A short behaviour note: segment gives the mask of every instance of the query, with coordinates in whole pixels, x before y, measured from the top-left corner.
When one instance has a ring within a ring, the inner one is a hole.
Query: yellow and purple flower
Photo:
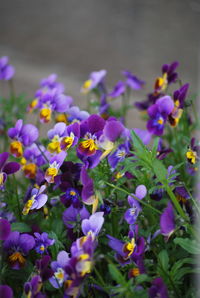
[[[107,71],[105,70],[99,70],[101,71],[96,71],[91,73],[88,80],[84,82],[83,86],[81,88],[81,93],[86,94],[95,88],[98,87],[99,84],[102,83],[103,80],[106,75]]]
[[[60,251],[57,256],[57,261],[53,261],[51,264],[51,267],[54,273],[52,277],[49,280],[53,287],[57,289],[57,288],[62,287],[62,286],[64,282],[67,278],[68,276],[65,271],[65,267],[68,263],[70,258],[69,259],[69,254],[65,251]]]
[[[63,163],[66,157],[67,153],[63,151],[60,152],[60,153],[51,158],[49,166],[50,167],[46,170],[45,175],[45,180],[49,183],[54,183],[54,179],[58,174],[59,169]]]
[[[24,214],[22,215],[27,215],[30,211],[35,209],[37,210],[41,208],[46,204],[48,197],[45,193],[44,195],[43,193],[47,186],[43,185],[38,189],[39,188],[34,188],[32,189],[30,197],[26,202],[22,212]]]
[[[35,249],[37,253],[42,254],[46,252],[48,247],[54,244],[55,240],[53,239],[48,238],[48,234],[45,232],[44,232],[41,234],[35,232],[34,234],[35,238]]]
[[[8,152],[4,152],[0,154],[0,190],[2,190],[7,179],[7,176],[15,173],[20,169],[20,165],[16,162],[6,162],[9,156],[9,154]]]

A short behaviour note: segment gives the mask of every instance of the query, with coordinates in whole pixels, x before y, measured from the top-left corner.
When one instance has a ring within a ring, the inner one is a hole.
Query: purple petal
[[[43,205],[44,206],[47,201],[48,197],[46,194],[40,194],[37,199],[38,203],[38,204],[36,208],[36,209],[40,209]]]
[[[29,146],[36,141],[39,135],[39,131],[38,130],[34,125],[30,124],[27,124],[23,126],[21,133],[22,141],[24,145],[25,146]]]
[[[145,145],[149,144],[151,140],[152,135],[153,134],[149,133],[149,131],[137,128],[136,128],[132,130],[134,130],[134,131],[137,135],[142,141]]]
[[[3,298],[13,298],[13,292],[11,288],[9,286],[5,285],[0,285],[0,297]]]
[[[62,266],[64,268],[67,264],[69,260],[69,255],[66,251],[63,251],[59,252],[59,253],[57,257],[57,260],[60,266]]]
[[[146,196],[147,192],[147,190],[145,186],[144,185],[140,185],[138,186],[137,187],[135,193],[136,197],[140,199],[142,199]]]
[[[8,152],[4,152],[0,154],[0,171],[2,168],[9,156],[9,153]]]
[[[20,164],[16,162],[10,162],[6,164],[3,168],[3,172],[4,172],[8,175],[12,174],[16,172],[20,169]]]
[[[159,107],[159,111],[162,113],[166,113],[164,114],[169,115],[172,111],[174,107],[174,102],[170,96],[165,96],[160,98],[156,101],[156,105]]]
[[[8,220],[1,218],[0,221],[0,240],[6,240],[8,237],[11,231],[11,227],[9,222],[8,221]]]
[[[163,234],[165,236],[170,237],[170,236],[173,232],[175,229],[175,221],[173,207],[170,201],[162,214],[160,218],[160,222],[161,234]]]
[[[109,121],[107,121],[103,131],[104,135],[112,142],[114,142],[122,133],[124,129],[124,127],[121,122],[113,120]]]
[[[105,120],[101,117],[98,115],[94,114],[92,115],[87,119],[88,123],[89,131],[90,132],[93,134],[97,132],[102,131],[105,125]]]

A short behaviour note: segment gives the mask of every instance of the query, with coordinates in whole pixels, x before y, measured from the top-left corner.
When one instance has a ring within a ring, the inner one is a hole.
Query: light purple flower
[[[51,267],[54,272],[54,274],[49,280],[49,281],[55,289],[56,288],[62,287],[62,286],[64,282],[67,278],[68,276],[65,271],[64,269],[67,264],[68,264],[69,260],[69,256],[67,252],[65,251],[60,251],[57,256],[57,261],[53,261],[51,264]]]
[[[52,157],[50,161],[49,168],[46,170],[45,175],[45,180],[49,183],[54,183],[54,177],[57,176],[59,168],[60,168],[64,161],[67,155],[67,153],[63,151],[60,152],[60,153]]]
[[[126,83],[131,89],[136,90],[140,90],[143,86],[145,83],[145,82],[141,80],[134,75],[129,71],[123,71],[122,73],[126,78],[126,80],[127,78]]]
[[[47,186],[43,185],[38,189],[39,188],[34,188],[32,189],[30,197],[25,204],[25,205],[22,212],[25,216],[26,215],[28,214],[30,210],[37,209],[37,210],[44,206],[46,204],[48,197],[45,193],[44,195],[43,193]]]
[[[81,225],[84,235],[86,235],[90,234],[94,237],[98,235],[101,229],[104,222],[104,216],[103,218],[104,213],[102,212],[97,212],[92,215],[91,215],[89,219],[85,219],[82,221],[82,225]]]
[[[161,234],[165,236],[168,240],[169,238],[174,231],[175,229],[175,219],[173,207],[171,203],[172,202],[168,202],[168,204],[166,208],[164,210],[160,218],[160,224]]]
[[[68,109],[67,113],[69,116],[68,115],[68,120],[69,122],[73,122],[74,120],[83,121],[81,120],[86,120],[90,115],[87,111],[81,110],[80,110],[78,106],[73,106]]]
[[[120,81],[114,86],[114,87],[112,91],[108,94],[109,97],[114,98],[118,97],[123,94],[125,93],[126,89],[126,84],[124,82]]]
[[[13,75],[14,77],[15,71],[15,70],[13,66],[9,64],[9,61],[7,56],[4,56],[0,58],[0,80],[8,80],[12,79]]]
[[[107,71],[105,70],[99,70],[101,71],[96,71],[91,73],[88,80],[84,83],[81,89],[82,94],[83,93],[87,93],[98,86],[103,80],[107,73]]]

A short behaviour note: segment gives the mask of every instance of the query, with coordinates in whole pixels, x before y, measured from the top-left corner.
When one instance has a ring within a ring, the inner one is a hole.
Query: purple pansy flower
[[[107,71],[105,70],[99,70],[101,71],[96,71],[91,73],[88,80],[84,82],[84,83],[81,89],[81,92],[85,94],[87,93],[98,86],[103,80],[107,73]]]
[[[3,297],[8,298],[13,298],[13,292],[12,288],[11,288],[7,285],[0,285],[0,297],[5,298]]]
[[[168,115],[171,113],[174,107],[174,103],[170,96],[165,96],[158,99],[155,104],[148,108],[148,114],[150,118],[150,119],[147,124],[147,128],[149,131],[151,133],[159,136],[163,134],[165,124],[167,120]]]
[[[64,92],[64,85],[61,83],[57,82],[57,74],[53,74],[55,73],[51,74],[46,78],[43,78],[40,82],[40,86],[44,88],[55,89],[55,88],[60,91],[60,93]]]
[[[89,218],[90,214],[89,213],[85,207],[84,205],[81,209],[74,208],[73,206],[71,206],[65,210],[63,214],[63,221],[67,228],[69,229],[73,229],[75,227],[76,223],[80,221],[81,220]]]
[[[35,240],[35,249],[37,253],[42,254],[47,251],[47,248],[52,245],[54,244],[55,240],[53,239],[48,238],[48,234],[45,232],[41,233],[43,234],[35,233],[34,232]]]
[[[114,86],[114,87],[112,91],[108,94],[109,97],[114,98],[118,97],[123,94],[125,93],[126,89],[126,84],[124,82],[120,81]]]
[[[15,71],[15,70],[13,66],[9,64],[9,61],[7,56],[4,56],[0,58],[0,80],[8,80],[12,79],[13,75],[14,77]]]
[[[67,188],[66,192],[61,197],[61,202],[67,207],[71,206],[72,204],[74,208],[80,208],[82,204],[80,200],[80,196],[79,191],[74,188],[70,187],[71,188]]]
[[[43,185],[38,189],[39,188],[33,188],[31,192],[30,197],[25,204],[25,205],[22,212],[24,216],[28,214],[30,210],[37,209],[39,209],[44,206],[47,201],[48,197],[45,193],[44,195],[43,193],[47,186]]]
[[[13,231],[15,232],[11,232],[7,239],[5,241],[3,245],[4,250],[7,252],[8,256],[8,260],[10,264],[13,269],[19,269],[25,265],[26,261],[25,257],[29,252],[30,250],[34,248],[35,244],[35,241],[33,236],[26,234],[21,234],[17,231]]]
[[[3,218],[0,218],[0,240],[6,240],[8,237],[11,231],[11,227],[9,221]]]
[[[145,145],[149,144],[151,140],[152,135],[149,131],[137,128],[132,129],[134,130],[134,131],[137,135],[142,141],[144,144]]]
[[[139,202],[131,196],[128,196],[128,201],[131,208],[126,211],[124,215],[124,217],[128,224],[134,224],[138,216],[140,211],[141,211],[141,207]],[[147,190],[145,186],[144,185],[140,185],[138,186],[137,187],[134,196],[139,199],[141,200],[142,199],[146,196],[147,192]]]
[[[40,278],[41,276],[43,282],[47,280],[53,275],[53,271],[52,269],[48,267],[50,260],[51,262],[51,257],[48,255],[43,255],[41,259],[36,260],[36,267],[40,275]]]
[[[138,78],[129,71],[125,70],[127,71],[123,71],[122,74],[127,78],[126,83],[131,89],[136,90],[140,90],[143,86],[145,83],[144,81]]]
[[[92,235],[93,238],[95,238],[99,233],[101,229],[104,222],[104,216],[103,218],[104,213],[102,212],[97,212],[93,214],[92,214],[89,219],[85,219],[82,221],[82,225],[81,225],[84,235]]]
[[[54,183],[54,177],[57,176],[59,168],[60,168],[64,161],[67,155],[67,153],[63,151],[60,152],[60,153],[51,158],[49,165],[49,168],[46,170],[45,175],[45,180],[49,183]]]
[[[161,215],[160,220],[160,224],[161,234],[165,236],[167,240],[168,239],[174,231],[175,229],[175,217],[173,207],[171,203],[172,202],[168,202],[168,203],[167,207],[166,207]]]
[[[94,186],[93,181],[89,176],[87,173],[85,166],[83,166],[81,170],[81,181],[83,185],[82,191],[81,194],[82,199],[85,204],[90,205],[94,203],[95,199]]]
[[[74,120],[83,121],[81,120],[86,120],[90,115],[87,111],[81,110],[80,110],[78,106],[73,106],[68,109],[67,113],[69,116],[68,115],[68,120],[69,122],[73,122]]]
[[[39,275],[34,275],[30,281],[25,283],[24,286],[24,291],[27,296],[27,297],[36,298],[44,298],[47,296],[41,293],[43,292],[40,291],[42,287],[42,280],[40,276]]]
[[[70,148],[70,147],[74,147],[77,144],[80,137],[80,124],[76,122],[68,126],[67,125],[65,136],[64,135],[61,141],[60,146],[60,147],[62,150],[66,150]]]
[[[149,290],[149,297],[152,298],[160,297],[163,298],[167,298],[169,297],[168,294],[167,288],[163,281],[161,277],[157,277],[159,278],[154,279],[152,283],[152,285]]]
[[[117,149],[114,153],[109,155],[108,157],[108,161],[112,171],[114,171],[114,170],[117,166],[119,162],[122,162],[125,158],[129,151],[129,149],[127,145],[126,144],[123,144],[119,145]]]
[[[64,269],[67,264],[68,264],[69,260],[69,254],[65,251],[60,251],[57,256],[57,261],[53,261],[51,264],[51,267],[54,272],[54,274],[49,280],[49,281],[55,289],[56,288],[62,287],[63,284],[65,280],[66,280],[68,276],[65,271]]]
[[[14,174],[16,172],[20,169],[20,165],[16,162],[6,162],[9,156],[9,154],[8,152],[4,152],[0,154],[0,190],[2,190],[6,181],[8,175]]]

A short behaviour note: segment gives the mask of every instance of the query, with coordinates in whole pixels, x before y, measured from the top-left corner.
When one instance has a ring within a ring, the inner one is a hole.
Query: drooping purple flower
[[[30,250],[34,248],[35,244],[35,241],[33,236],[26,234],[21,234],[17,231],[13,231],[15,232],[11,232],[7,239],[5,241],[3,245],[3,247],[5,251],[8,255],[8,260],[10,264],[13,269],[19,269],[25,265],[26,261],[25,257],[26,257]]]
[[[40,82],[40,86],[43,88],[55,89],[55,88],[60,91],[60,93],[64,92],[64,85],[62,83],[58,82],[57,81],[57,74],[53,74],[55,73],[51,74],[46,78],[43,78]]]
[[[11,227],[9,221],[3,218],[0,218],[0,240],[6,240],[8,237],[11,231]]]
[[[124,215],[124,217],[128,224],[134,224],[141,210],[141,208],[140,204],[134,197],[130,196],[128,196],[128,201],[131,208],[126,211]],[[134,196],[139,199],[141,200],[142,199],[146,196],[147,192],[147,190],[145,186],[144,185],[140,185],[138,186],[137,187]]]
[[[107,71],[105,70],[99,70],[101,71],[96,71],[91,73],[88,80],[84,82],[84,83],[81,89],[81,92],[85,94],[87,93],[98,86],[103,80],[107,73]]]
[[[54,273],[52,277],[49,280],[49,281],[55,289],[56,288],[62,287],[62,286],[64,282],[67,278],[68,276],[65,271],[64,269],[68,263],[69,261],[69,254],[65,251],[60,251],[57,256],[57,261],[53,261],[51,264],[51,267]]]
[[[123,94],[125,93],[126,89],[126,84],[124,82],[120,81],[114,86],[114,87],[112,91],[108,94],[109,97],[114,98],[118,97]]]
[[[13,298],[13,290],[7,285],[0,285],[0,297],[5,298],[3,297],[8,298]]]
[[[38,271],[43,282],[44,282],[50,278],[53,274],[53,271],[50,267],[49,269],[49,264],[51,260],[51,257],[48,255],[43,255],[41,258],[41,259],[36,260],[36,267]]]
[[[161,277],[157,277],[159,278],[154,279],[152,283],[152,285],[149,290],[149,297],[152,298],[160,297],[163,298],[167,298],[169,297],[166,285],[164,283]]]
[[[150,118],[150,119],[147,123],[147,128],[149,131],[151,133],[159,136],[163,134],[164,130],[164,127],[167,120],[168,115],[171,113],[174,107],[174,103],[170,96],[165,96],[158,99],[155,104],[148,108],[148,114]]]
[[[103,218],[104,213],[102,212],[97,212],[93,214],[92,214],[89,219],[85,219],[82,221],[82,225],[81,225],[83,233],[86,235],[90,234],[94,237],[96,237],[99,233],[101,229],[104,222],[104,216]]]
[[[9,64],[9,60],[7,56],[4,56],[0,58],[0,80],[8,80],[12,79],[13,75],[14,77],[15,71],[15,70],[13,66]]]
[[[16,172],[20,169],[20,165],[16,162],[6,162],[9,156],[9,154],[8,152],[4,152],[0,154],[0,190],[2,190],[6,181],[8,175],[14,174]]]
[[[69,116],[68,115],[68,120],[69,122],[73,122],[74,120],[83,121],[81,120],[86,120],[90,115],[87,111],[81,110],[80,110],[78,106],[73,106],[68,109],[67,113]]]
[[[74,208],[72,205],[64,211],[63,216],[63,221],[66,226],[68,229],[72,229],[74,228],[76,223],[85,219],[89,218],[90,214],[89,213],[85,207],[84,205],[81,209]]]
[[[35,240],[35,249],[37,253],[42,254],[46,252],[48,247],[54,244],[55,240],[53,239],[48,238],[48,234],[45,232],[41,233],[43,234],[35,233],[34,232]]]
[[[27,296],[27,297],[36,298],[44,298],[47,296],[41,293],[43,292],[40,291],[42,287],[42,280],[40,276],[39,275],[34,275],[30,281],[25,283],[24,286],[24,291]]]
[[[94,186],[93,181],[89,176],[86,170],[85,166],[83,166],[81,170],[81,181],[83,185],[82,191],[81,194],[82,199],[85,204],[90,205],[94,203],[95,199]]]
[[[161,215],[160,220],[160,224],[161,234],[165,236],[168,239],[174,231],[175,229],[175,217],[173,207],[171,203],[172,202],[168,202],[168,203],[167,207],[166,207]]]
[[[143,86],[145,83],[144,81],[138,78],[129,71],[125,70],[127,71],[123,71],[122,74],[127,78],[126,83],[131,89],[136,90],[140,90]]]
[[[24,216],[28,214],[30,210],[37,209],[37,210],[44,206],[47,201],[48,197],[45,193],[44,195],[43,193],[47,186],[43,185],[38,189],[39,188],[33,188],[31,192],[30,196],[26,202],[22,212]]]

